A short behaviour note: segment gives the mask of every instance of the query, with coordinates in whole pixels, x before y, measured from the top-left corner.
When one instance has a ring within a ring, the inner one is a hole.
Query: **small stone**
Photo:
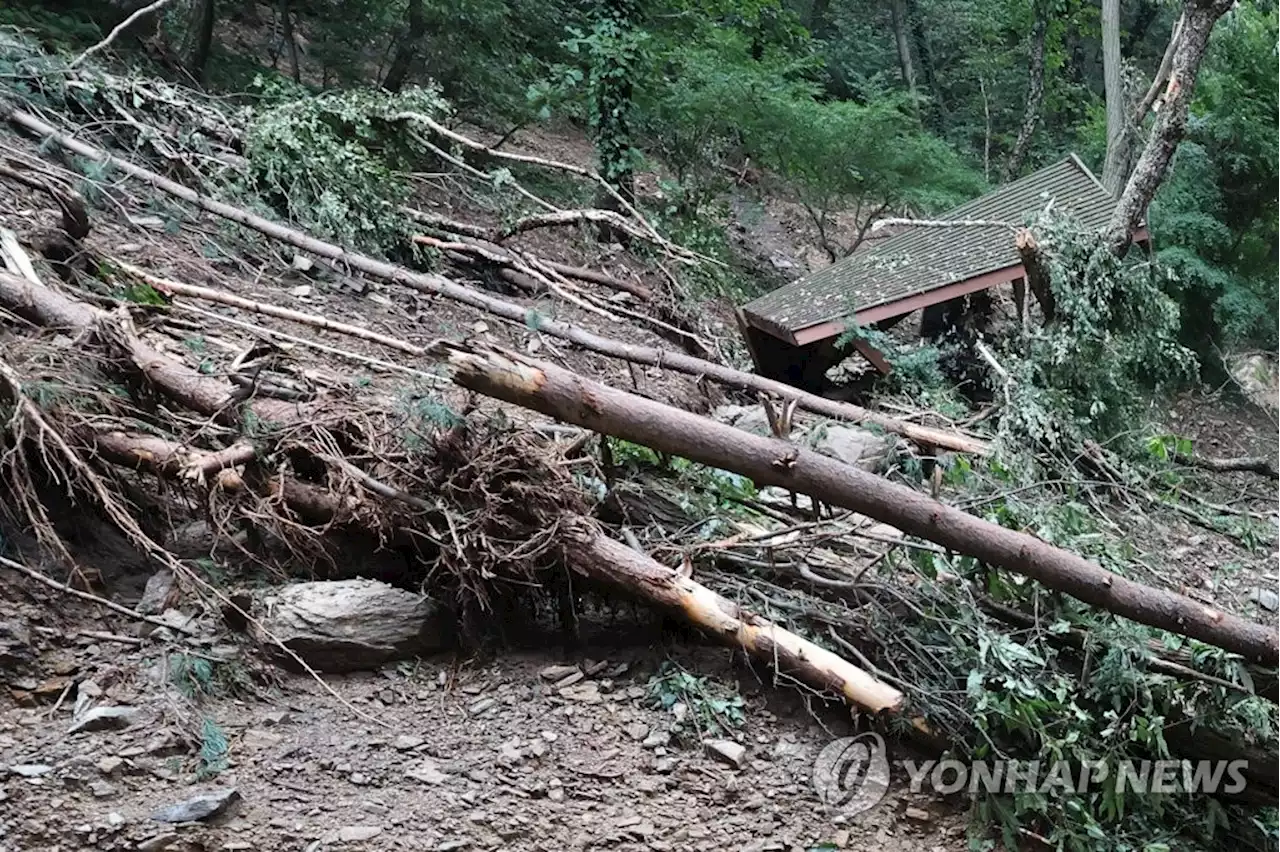
[[[904,814],[906,818],[919,822],[930,822],[932,817],[929,811],[916,807],[910,806],[905,809]]]
[[[393,741],[393,748],[399,751],[409,751],[417,748],[425,743],[425,739],[419,736],[414,735],[402,734]]]
[[[147,839],[139,842],[136,848],[139,852],[163,852],[178,842],[180,836],[172,832],[165,832]]]
[[[625,731],[630,738],[635,741],[644,741],[649,735],[650,731],[649,726],[641,722],[636,722],[626,727]]]
[[[565,795],[562,787],[551,787],[548,791],[547,796],[550,801],[557,802],[563,801]]]
[[[161,822],[178,823],[206,820],[218,816],[227,810],[231,805],[240,800],[240,796],[236,788],[223,788],[210,791],[175,805],[158,810],[151,815],[152,820]]]
[[[382,828],[377,826],[346,826],[338,829],[337,836],[339,842],[359,842],[371,839],[382,833]]]
[[[1254,599],[1259,606],[1269,611],[1274,612],[1280,607],[1280,598],[1274,590],[1264,588],[1255,590]]]
[[[440,771],[435,761],[428,759],[405,771],[405,776],[427,784],[435,785],[442,784],[448,781],[449,776]]]
[[[711,740],[704,743],[707,753],[719,760],[738,769],[742,768],[745,762],[746,750],[744,746],[735,742],[727,740]]]
[[[353,785],[362,786],[370,783],[370,778],[362,773],[356,772],[349,775],[349,780]]]
[[[473,716],[480,715],[489,710],[498,703],[492,698],[484,698],[475,702],[468,708],[468,712]]]
[[[559,681],[571,674],[579,672],[578,666],[568,665],[552,665],[544,668],[539,672],[540,677],[548,681]]]
[[[542,731],[540,735],[542,739],[549,743],[554,743],[558,739],[558,735],[554,732],[550,731]]]
[[[117,812],[110,812],[107,817],[107,823],[113,827],[118,827],[124,825],[126,821],[124,816]]]
[[[556,682],[553,688],[558,690],[563,689],[578,683],[585,679],[585,675],[580,671],[575,670]]]
[[[588,682],[564,688],[558,694],[567,699],[587,704],[598,704],[602,702],[603,698],[600,693],[598,683]]]
[[[257,752],[266,750],[282,742],[284,738],[282,735],[269,732],[264,730],[250,728],[243,733],[241,739],[241,746],[248,752]]]
[[[667,746],[670,742],[671,736],[668,731],[658,730],[649,733],[644,739],[642,743],[642,747],[648,749],[654,749]]]
[[[118,730],[130,727],[138,718],[141,713],[136,708],[124,706],[109,706],[95,708],[87,712],[69,727],[68,733],[75,733],[85,731]]]
[[[41,776],[47,774],[52,771],[53,767],[49,765],[41,764],[21,764],[10,767],[10,772],[21,777],[32,778]]]
[[[270,726],[280,725],[289,719],[289,715],[287,711],[273,711],[264,716],[263,725]]]
[[[125,761],[121,758],[113,756],[107,756],[97,761],[96,767],[101,774],[108,776],[113,775]]]
[[[108,798],[116,794],[116,790],[114,786],[107,781],[99,779],[89,783],[88,787],[90,791],[95,798]]]
[[[465,839],[453,839],[443,841],[435,847],[438,852],[455,852],[464,849],[470,845],[470,841]]]
[[[530,755],[536,758],[541,758],[547,753],[548,749],[547,743],[540,739],[531,742],[528,747]]]
[[[663,757],[655,760],[655,772],[662,774],[669,774],[677,767],[677,760],[673,757]]]

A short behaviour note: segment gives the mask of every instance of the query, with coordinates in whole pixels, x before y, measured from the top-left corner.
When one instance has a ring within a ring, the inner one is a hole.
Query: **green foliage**
[[[198,780],[206,780],[217,775],[228,767],[229,745],[226,735],[213,718],[207,716],[202,719],[198,758],[199,762],[196,775]]]
[[[409,168],[426,154],[406,122],[397,117],[404,113],[418,113],[439,119],[449,108],[434,90],[410,87],[396,95],[374,90],[353,90],[282,102],[255,114],[246,131],[245,146],[254,188],[277,212],[316,234],[346,245],[395,251],[405,237],[405,219],[398,209],[408,198],[408,186],[398,178],[395,170]]]
[[[666,659],[648,683],[646,698],[651,707],[674,713],[675,718],[670,731],[679,739],[699,739],[726,735],[745,724],[745,704],[743,698],[733,689],[711,678],[694,675],[673,661]]]
[[[995,380],[1012,395],[1001,421],[1001,432],[1011,446],[1046,446],[1059,448],[1080,447],[1085,439],[1108,440],[1120,437],[1119,447],[1138,438],[1132,427],[1141,422],[1144,406],[1152,391],[1168,388],[1196,377],[1198,366],[1194,354],[1179,344],[1180,312],[1177,304],[1165,291],[1170,276],[1161,267],[1132,258],[1122,261],[1101,245],[1096,235],[1081,232],[1068,221],[1050,218],[1036,228],[1046,260],[1057,307],[1056,321],[1028,332],[1020,351],[1002,354],[1013,381]]]

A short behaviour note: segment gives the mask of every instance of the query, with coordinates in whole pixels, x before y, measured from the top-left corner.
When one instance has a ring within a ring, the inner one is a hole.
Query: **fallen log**
[[[1260,457],[1215,458],[1196,454],[1188,455],[1180,453],[1175,456],[1175,461],[1194,467],[1213,472],[1247,472],[1256,473],[1274,479],[1280,479],[1280,474],[1274,462],[1266,458]]]
[[[566,562],[571,569],[589,578],[619,588],[643,600],[677,614],[723,644],[741,648],[754,657],[816,688],[833,690],[850,703],[874,713],[899,713],[903,710],[904,694],[835,654],[735,604],[710,589],[625,544],[605,537],[586,518],[566,518],[561,525]]]
[[[355,253],[216,200],[67,135],[38,118],[14,108],[6,114],[9,121],[73,153],[106,164],[207,211],[282,242],[379,279],[452,300],[528,326],[591,351],[630,362],[664,368],[727,385],[796,400],[799,408],[830,418],[873,425],[928,448],[983,455],[990,451],[987,443],[967,435],[931,428],[809,393],[786,384],[678,352],[636,345],[599,335],[581,327],[554,320],[523,307],[464,286],[438,275],[412,272],[406,268]]]
[[[1046,586],[1140,623],[1212,644],[1269,667],[1280,663],[1280,638],[1274,628],[1253,623],[1175,593],[1132,581],[1028,534],[998,526],[889,481],[785,441],[757,436],[694,414],[594,382],[562,368],[510,354],[437,343],[437,351],[448,352],[458,385],[604,434],[615,436],[667,453],[751,477],[757,484],[775,486],[810,495],[828,505],[851,509],[984,562],[1035,579]]]
[[[165,395],[192,410],[224,422],[234,421],[239,415],[240,407],[230,388],[215,377],[204,375],[160,353],[140,340],[126,328],[113,336],[127,354],[143,378]],[[47,286],[37,284],[0,271],[0,304],[16,314],[45,327],[74,329],[84,332],[112,328],[112,314],[75,300]],[[311,406],[260,397],[243,403],[262,420],[271,424],[299,420],[304,422],[315,415]]]

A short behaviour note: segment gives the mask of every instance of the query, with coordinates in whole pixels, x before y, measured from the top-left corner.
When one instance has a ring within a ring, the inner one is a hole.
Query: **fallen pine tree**
[[[162,191],[271,238],[383,280],[451,300],[528,326],[596,353],[639,364],[664,368],[731,386],[795,400],[800,408],[831,418],[872,425],[901,436],[931,450],[941,449],[982,455],[990,450],[984,442],[969,436],[917,424],[799,390],[783,383],[677,352],[641,346],[601,336],[586,329],[543,317],[528,309],[462,285],[438,275],[420,273],[327,243],[288,227],[211,198],[61,132],[35,116],[11,107],[5,116],[11,123],[71,152],[103,164],[108,164]]]
[[[600,384],[553,365],[525,359],[514,354],[445,345],[461,386],[600,432],[751,477],[756,482],[808,494],[830,505],[854,510],[998,567],[1031,577],[1053,588],[1133,620],[1221,647],[1267,666],[1280,665],[1280,636],[1275,629],[1250,622],[1169,591],[1140,584],[1103,569],[1074,554],[1059,550],[1028,534],[999,527],[906,488],[783,441],[755,436],[697,415]]]

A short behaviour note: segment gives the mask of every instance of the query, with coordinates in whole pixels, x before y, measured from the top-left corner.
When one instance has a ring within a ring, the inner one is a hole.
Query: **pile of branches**
[[[967,753],[1017,755],[1067,749],[1056,733],[1073,712],[1097,712],[1126,689],[1141,695],[1112,721],[1112,731],[1136,728],[1134,708],[1166,719],[1170,732],[1160,742],[1129,739],[1099,747],[1106,756],[1173,748],[1182,757],[1246,758],[1254,801],[1275,799],[1274,670],[1280,658],[1277,633],[1163,587],[1143,584],[1073,553],[789,442],[785,428],[759,437],[480,340],[441,339],[425,346],[365,327],[156,275],[93,244],[83,201],[51,167],[13,158],[10,163],[62,210],[60,248],[32,258],[12,232],[2,231],[0,401],[5,424],[0,468],[9,523],[34,530],[51,553],[70,559],[48,505],[59,492],[107,516],[141,551],[228,607],[237,605],[170,549],[152,518],[200,514],[252,559],[332,577],[334,538],[349,535],[403,555],[410,583],[465,608],[492,609],[496,599],[562,588],[567,574],[683,618],[711,638],[740,650],[778,680],[801,685],[819,699],[846,702],[859,714]],[[945,449],[980,461],[991,449],[982,439],[809,395],[709,359],[714,350],[668,317],[633,320],[663,325],[684,351],[640,346],[601,335],[445,277],[363,254],[230,203],[84,141],[30,111],[29,102],[1,104],[4,120],[47,146],[139,182],[194,218],[202,213],[369,278],[526,326],[534,334],[610,358],[678,372],[764,398],[770,412],[802,410],[887,430],[932,456]],[[539,288],[592,313],[622,314],[591,289],[602,286],[643,301],[654,291],[506,247],[503,241],[522,229],[591,220],[647,241],[672,264],[709,262],[661,237],[634,206],[618,211],[548,211],[498,229],[405,211],[427,231],[418,241],[464,265],[491,264],[518,289]],[[259,342],[238,347],[224,378],[187,365],[165,338],[195,317],[251,332]],[[396,393],[299,367],[281,346],[263,341],[283,341],[398,375],[409,384]],[[482,170],[436,143],[440,137],[487,157],[562,170],[575,168],[486,149],[426,116],[396,116],[432,133],[439,157],[461,171]],[[1058,837],[1055,821],[1097,802],[1034,800],[1002,812],[1033,834]],[[376,357],[318,340],[320,331],[380,349]],[[305,327],[309,335],[291,335],[250,321],[263,315]],[[1101,639],[1084,626],[1101,611],[1114,628]],[[629,448],[653,452],[642,464],[618,459]],[[767,487],[793,496],[779,503],[763,499]],[[1196,728],[1208,718],[1221,724],[1219,733]]]

